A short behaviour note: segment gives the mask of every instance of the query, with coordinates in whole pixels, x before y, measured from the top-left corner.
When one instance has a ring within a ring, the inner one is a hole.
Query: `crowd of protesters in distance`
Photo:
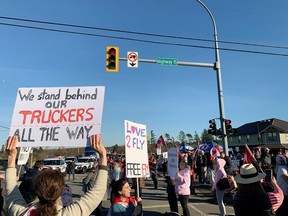
[[[224,202],[224,196],[233,196],[233,205],[236,216],[243,215],[275,215],[279,216],[288,215],[288,179],[287,156],[284,150],[280,149],[272,152],[267,148],[256,148],[251,150],[254,160],[248,162],[244,152],[232,152],[228,155],[222,152],[216,157],[202,150],[178,153],[179,165],[179,170],[175,176],[167,176],[167,159],[161,159],[155,154],[148,154],[150,176],[148,180],[152,182],[155,190],[157,190],[159,177],[164,177],[167,187],[166,187],[169,206],[171,212],[179,213],[178,202],[179,200],[184,216],[190,216],[188,205],[190,195],[195,193],[195,187],[200,184],[211,185],[211,194],[215,196],[220,215],[227,215]],[[141,178],[128,180],[125,173],[125,156],[116,154],[107,156],[106,150],[103,146],[99,135],[95,135],[89,138],[91,145],[100,155],[99,160],[95,161],[93,167],[82,181],[84,196],[77,201],[73,202],[71,189],[65,182],[65,176],[58,171],[50,169],[43,169],[43,163],[37,161],[33,168],[25,172],[18,190],[15,163],[17,152],[17,138],[9,137],[6,143],[6,149],[8,157],[8,167],[6,171],[6,200],[6,205],[2,203],[1,207],[6,206],[7,215],[37,216],[56,215],[102,215],[102,201],[107,188],[110,190],[110,198],[111,206],[107,215],[115,216],[120,215],[124,212],[128,215],[142,215],[142,190],[147,179]],[[222,189],[222,181],[227,178],[229,184],[229,188]],[[135,189],[133,198],[130,189]],[[271,176],[268,175],[271,170]]]

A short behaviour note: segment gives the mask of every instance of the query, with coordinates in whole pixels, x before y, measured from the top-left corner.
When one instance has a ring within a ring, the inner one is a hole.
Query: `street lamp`
[[[221,69],[219,52],[218,45],[217,32],[216,23],[212,14],[205,4],[199,0],[197,0],[205,9],[208,13],[212,21],[214,30],[214,34],[215,54],[215,61],[214,70],[216,70],[217,76],[218,96],[219,103],[220,119],[221,126],[222,136],[223,149],[226,155],[228,155],[228,141],[226,133],[225,122],[224,106],[223,91],[222,86]]]

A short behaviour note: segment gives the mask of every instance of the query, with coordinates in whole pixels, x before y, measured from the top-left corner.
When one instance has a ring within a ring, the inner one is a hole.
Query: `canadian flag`
[[[157,143],[157,148],[161,148],[161,147],[166,145],[165,142],[165,141],[162,135],[158,138]]]
[[[256,160],[253,154],[247,145],[248,144],[245,144],[244,149],[244,155],[243,162],[244,164],[249,163],[256,161]]]
[[[210,160],[213,160],[219,157],[220,155],[220,149],[219,145],[216,145],[212,147],[210,151]]]

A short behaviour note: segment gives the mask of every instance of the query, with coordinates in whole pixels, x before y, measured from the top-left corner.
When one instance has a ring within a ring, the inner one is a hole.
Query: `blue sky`
[[[201,132],[207,127],[209,119],[219,118],[216,72],[208,68],[176,66],[164,66],[139,62],[139,69],[127,68],[127,63],[121,60],[119,73],[106,73],[105,68],[105,46],[120,46],[120,57],[126,57],[127,51],[138,51],[140,59],[176,58],[180,61],[215,63],[214,49],[205,49],[144,43],[132,41],[54,32],[0,25],[0,114],[0,125],[6,127],[10,126],[17,88],[22,87],[101,86],[106,86],[102,127],[102,136],[106,146],[124,143],[124,119],[147,125],[148,132],[153,130],[157,137],[167,133],[176,138],[181,130],[187,133]],[[31,0],[27,1],[4,0],[0,2],[0,16],[19,18],[123,30],[213,40],[213,30],[211,21],[206,11],[196,0],[159,0],[133,1],[128,0],[118,1],[114,0],[108,1],[41,1]],[[288,121],[286,90],[288,75],[286,71],[288,67],[287,56],[264,55],[220,50],[225,117],[232,120],[232,127],[238,127],[246,123],[273,117]],[[281,0],[274,2],[266,0],[259,1],[203,0],[213,14],[216,21],[219,41],[228,41],[282,46],[287,47],[288,24],[287,1]],[[213,47],[213,43],[188,40],[172,39],[105,31],[63,27],[0,19],[0,23],[9,23],[64,30],[156,41]],[[288,54],[287,49],[280,49],[219,43],[219,48],[226,48]],[[0,141],[4,143],[9,131],[0,127]]]

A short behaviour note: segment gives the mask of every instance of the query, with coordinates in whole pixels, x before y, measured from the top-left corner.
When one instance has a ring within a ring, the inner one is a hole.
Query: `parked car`
[[[95,157],[81,157],[77,159],[77,162],[75,162],[76,167],[75,168],[75,172],[78,173],[85,173],[92,168],[95,160],[96,160]]]
[[[68,156],[70,157],[66,157],[65,160],[66,163],[72,162],[76,162],[77,160],[78,159],[74,156]]]
[[[47,168],[52,168],[54,170],[59,170],[63,173],[67,172],[66,171],[67,164],[65,162],[64,158],[48,158],[43,160],[44,164],[44,169]]]

